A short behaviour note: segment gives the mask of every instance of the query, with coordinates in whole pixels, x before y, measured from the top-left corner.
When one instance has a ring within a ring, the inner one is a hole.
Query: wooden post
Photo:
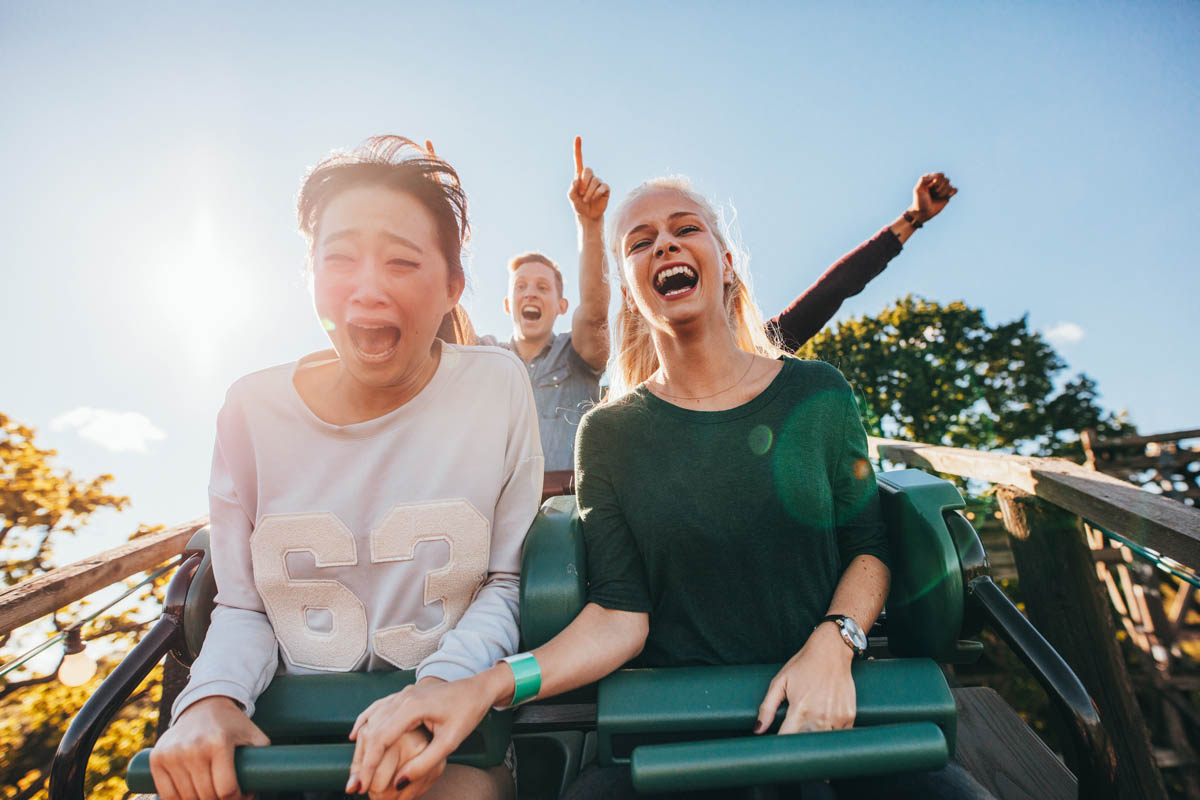
[[[1010,486],[999,486],[997,493],[1018,571],[1021,591],[1031,621],[1074,670],[1097,706],[1117,756],[1117,798],[1166,798],[1165,788],[1153,757],[1148,731],[1119,648],[1111,612],[1076,515]]]

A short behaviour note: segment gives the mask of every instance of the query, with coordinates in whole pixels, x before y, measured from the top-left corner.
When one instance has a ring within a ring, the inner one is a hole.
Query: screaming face
[[[445,257],[440,250],[435,220],[422,204],[409,195],[379,186],[359,186],[342,191],[327,204],[318,223],[314,253],[314,299],[316,308],[344,367],[358,382],[374,387],[398,386],[429,365],[435,335],[445,313],[455,305],[464,285],[461,277],[451,280]]]
[[[732,256],[726,251],[711,223],[711,214],[683,193],[666,187],[649,189],[637,195],[623,207],[617,226],[626,292],[644,318],[652,324],[670,327],[703,318],[716,322],[724,319],[724,286],[732,280]]]
[[[508,295],[505,299],[505,309],[513,320],[515,332],[523,339],[538,339],[552,334],[554,323],[558,315],[566,311],[567,302],[561,295],[555,270],[542,262],[527,261],[521,264],[512,273]]]

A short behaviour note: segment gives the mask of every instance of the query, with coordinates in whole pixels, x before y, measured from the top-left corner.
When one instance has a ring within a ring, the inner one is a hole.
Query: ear
[[[503,302],[503,306],[506,314],[511,314],[510,303],[508,296],[505,296]]]
[[[724,254],[725,265],[723,271],[723,281],[725,285],[732,285],[735,275],[733,267],[733,257],[731,252],[727,251]]]
[[[567,298],[560,298],[559,303],[559,314],[565,314],[568,308],[569,304]]]
[[[452,310],[458,303],[465,289],[465,275],[460,274],[458,275],[452,275],[449,280],[447,313]]]

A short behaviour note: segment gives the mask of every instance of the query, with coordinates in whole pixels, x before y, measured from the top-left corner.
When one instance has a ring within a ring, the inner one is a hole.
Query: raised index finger
[[[575,172],[577,178],[582,174],[583,169],[582,148],[581,137],[576,135],[574,143],[574,154]]]

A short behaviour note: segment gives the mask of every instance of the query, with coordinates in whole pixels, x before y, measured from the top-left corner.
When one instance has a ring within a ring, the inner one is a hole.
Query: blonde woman
[[[867,460],[866,439],[848,384],[829,364],[783,357],[767,337],[735,255],[712,207],[679,179],[659,179],[636,188],[615,213],[611,246],[620,271],[624,301],[617,324],[614,399],[586,415],[579,429],[576,466],[589,578],[588,603],[578,617],[552,642],[463,681],[410,692],[391,719],[398,733],[423,723],[434,735],[428,748],[399,769],[410,780],[436,768],[490,707],[529,700],[530,675],[540,675],[540,698],[593,682],[631,661],[643,667],[785,662],[762,699],[755,731],[764,734],[781,703],[789,704],[779,733],[848,728],[855,721],[855,689],[849,669],[884,601],[889,584],[888,555],[873,473]],[[574,798],[635,796],[625,767],[586,772],[568,794]]]

